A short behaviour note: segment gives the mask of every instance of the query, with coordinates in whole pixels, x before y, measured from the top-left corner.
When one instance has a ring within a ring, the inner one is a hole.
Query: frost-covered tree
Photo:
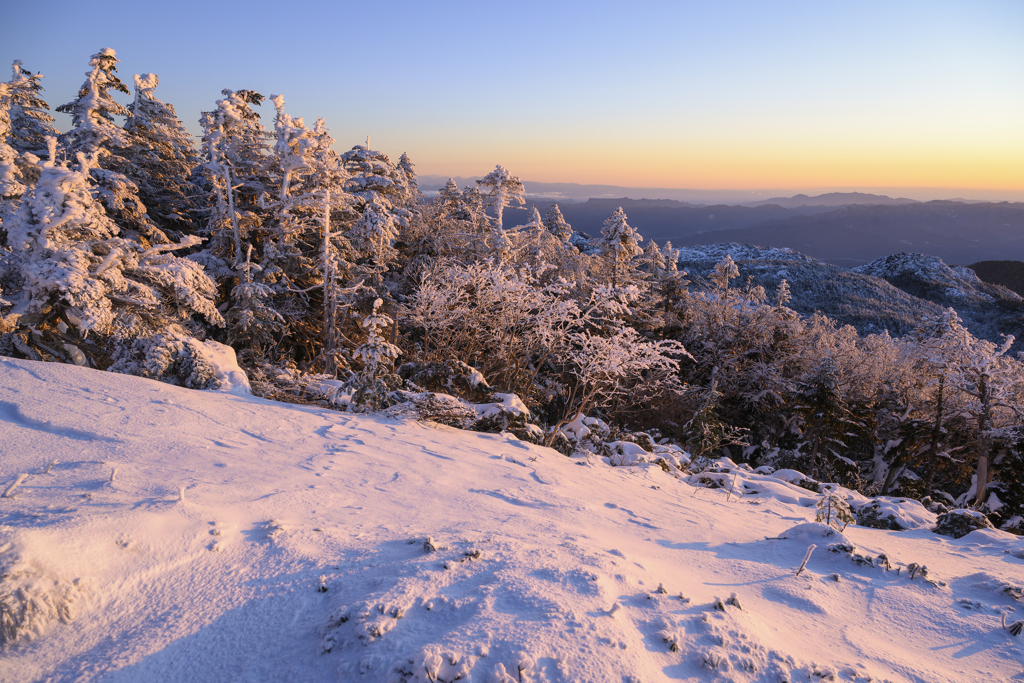
[[[246,261],[238,265],[236,269],[239,273],[238,281],[231,293],[232,306],[226,315],[228,338],[233,346],[243,346],[251,350],[256,357],[261,358],[265,347],[274,343],[286,328],[285,320],[272,304],[273,289],[257,280],[253,275],[263,269],[251,261],[252,246],[249,245]]]
[[[496,219],[496,227],[499,231],[503,229],[503,210],[510,206],[521,206],[525,204],[525,188],[519,178],[510,174],[502,165],[497,165],[495,169],[485,176],[477,181],[477,186],[486,206],[494,208]]]
[[[388,262],[392,260],[396,254],[393,245],[398,236],[398,230],[393,217],[385,204],[375,197],[365,205],[361,214],[349,231],[348,235],[360,251],[372,260],[379,280],[380,275],[387,269]]]
[[[620,206],[604,223],[601,231],[602,235],[599,241],[599,245],[607,260],[611,262],[612,268],[612,288],[618,288],[618,277],[623,265],[643,252],[639,245],[643,238],[636,230],[627,223],[627,216]]]
[[[111,217],[122,228],[136,231],[155,243],[169,243],[168,239],[151,220],[146,206],[140,197],[139,188],[126,174],[129,163],[124,154],[131,144],[131,135],[117,124],[114,117],[131,118],[131,111],[113,99],[112,91],[128,94],[128,89],[116,74],[117,61],[115,50],[105,48],[91,57],[89,71],[76,99],[57,108],[58,112],[69,113],[72,117],[72,128],[60,137],[63,152],[68,159],[75,159],[80,152],[94,161],[90,162],[91,172],[96,181],[96,191]]]
[[[119,154],[126,160],[123,169],[126,175],[138,188],[139,197],[147,208],[147,215],[162,228],[175,227],[192,231],[197,220],[199,207],[197,197],[199,190],[191,180],[192,174],[201,161],[191,136],[180,121],[173,106],[163,102],[153,94],[160,80],[155,74],[134,75],[135,98],[127,108],[131,115],[125,124],[129,145]]]
[[[40,157],[46,156],[48,152],[46,138],[59,135],[53,127],[54,119],[49,113],[49,105],[39,96],[43,89],[41,82],[43,76],[38,73],[34,74],[23,68],[21,60],[15,60],[12,66],[12,78],[7,84],[6,93],[8,114],[10,119],[10,127],[8,143],[20,154],[28,153]]]
[[[731,280],[738,278],[740,275],[739,269],[730,255],[726,255],[713,269],[707,278],[723,293],[728,292]]]
[[[415,166],[407,154],[403,152],[398,163],[398,169],[401,174],[403,180],[402,184],[404,192],[404,208],[411,210],[419,203],[420,193],[415,168]]]
[[[344,188],[354,197],[357,210],[361,212],[371,204],[375,204],[375,210],[383,209],[399,227],[405,227],[411,217],[411,212],[406,207],[415,192],[408,183],[415,182],[415,175],[411,165],[407,171],[398,167],[382,152],[369,149],[365,146],[357,145],[341,156],[345,169],[351,175]]]
[[[564,218],[556,202],[552,206],[544,217],[544,225],[557,239],[566,244],[572,236],[573,232],[571,227]]]
[[[565,398],[563,416],[551,433],[548,446],[559,429],[578,415],[587,413],[598,404],[605,404],[624,395],[639,382],[647,383],[650,394],[658,395],[666,392],[680,392],[684,389],[676,377],[681,357],[691,357],[682,344],[672,340],[652,341],[645,340],[632,327],[624,327],[607,336],[595,334],[587,330],[579,330],[570,334],[571,349],[565,355],[565,375],[568,392]]]
[[[215,259],[221,259],[219,278],[232,271],[224,269],[223,261],[227,261],[233,267],[241,263],[247,250],[243,248],[243,240],[249,231],[262,223],[262,217],[253,211],[259,199],[271,190],[269,179],[267,133],[260,124],[258,116],[250,105],[262,103],[263,96],[250,90],[233,91],[223,90],[224,98],[217,101],[217,110],[203,113],[200,120],[204,132],[203,141],[206,161],[203,165],[203,173],[208,190],[209,218],[206,231],[211,236],[210,249]],[[217,263],[206,260],[211,267]]]
[[[922,349],[929,360],[943,369],[949,386],[968,400],[963,409],[975,421],[976,437],[976,466],[974,487],[964,497],[964,503],[972,495],[974,505],[980,507],[988,501],[987,487],[992,475],[991,469],[993,444],[998,440],[1004,442],[1013,435],[1006,430],[1024,418],[1019,393],[1023,378],[1020,364],[1009,357],[1008,352],[1014,340],[1013,336],[1005,336],[1001,345],[977,339],[966,330],[953,308],[948,310],[927,327],[918,331]]]
[[[20,156],[16,149],[9,144],[11,138],[10,101],[8,84],[0,82],[0,204],[0,227],[3,223],[3,214],[7,212],[7,201],[16,197],[20,197],[26,190],[21,170],[18,163]],[[0,239],[0,245],[4,240]]]
[[[12,250],[3,254],[6,279],[19,282],[14,311],[33,334],[52,344],[58,339],[71,346],[90,335],[118,342],[161,332],[173,323],[190,324],[192,314],[202,314],[211,325],[224,323],[213,302],[214,286],[199,265],[169,252],[198,244],[199,238],[188,238],[180,243],[151,246],[120,236],[120,230],[93,196],[94,188],[89,159],[79,152],[77,171],[55,162],[57,142],[50,138],[50,160],[41,164],[39,182],[25,194],[17,212],[5,225]],[[51,354],[61,360],[77,354],[72,350],[47,346]],[[87,355],[94,350],[81,343],[76,348]]]
[[[131,117],[128,109],[112,98],[111,90],[129,94],[129,90],[116,74],[118,61],[114,49],[104,48],[90,58],[90,70],[75,100],[57,107],[58,112],[72,114],[72,129],[61,138],[67,154],[73,158],[79,151],[91,156],[103,149],[122,149],[128,146],[128,138],[123,129],[115,123],[114,116]]]
[[[378,298],[373,303],[372,312],[364,318],[361,324],[367,333],[367,340],[355,349],[355,355],[362,363],[362,368],[350,381],[347,386],[351,393],[349,408],[356,412],[377,410],[388,405],[388,395],[400,385],[400,381],[393,371],[394,362],[401,353],[400,348],[386,340],[385,329],[394,322],[380,311],[383,301]]]

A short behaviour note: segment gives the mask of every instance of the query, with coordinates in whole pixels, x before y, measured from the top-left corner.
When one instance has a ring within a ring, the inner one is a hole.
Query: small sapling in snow
[[[852,511],[848,503],[830,488],[817,503],[816,522],[827,524],[842,532],[848,525],[855,522]]]

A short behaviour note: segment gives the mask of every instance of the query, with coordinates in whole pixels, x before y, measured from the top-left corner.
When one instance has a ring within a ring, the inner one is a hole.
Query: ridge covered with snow
[[[504,435],[463,432],[437,424],[281,404],[246,395],[199,391],[67,365],[0,359],[0,564],[4,645],[0,681],[239,680],[452,681],[870,680],[948,682],[1015,680],[1024,664],[1024,640],[1005,628],[1020,620],[1024,539],[985,528],[956,539],[931,532],[935,516],[918,503],[897,498],[880,501],[907,529],[891,531],[852,525],[841,530],[814,521],[822,496],[796,471],[756,471],[724,461],[696,476],[648,459],[631,444],[613,468],[609,457],[572,457]],[[836,488],[853,508],[867,500]]]

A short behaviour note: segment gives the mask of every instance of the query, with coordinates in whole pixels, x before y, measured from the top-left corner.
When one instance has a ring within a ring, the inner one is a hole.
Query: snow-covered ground
[[[472,681],[851,680],[946,682],[1024,680],[1024,640],[1002,627],[1022,618],[1019,588],[1024,581],[1024,539],[985,529],[956,540],[928,531],[926,511],[908,515],[920,528],[897,532],[850,526],[841,534],[813,524],[817,495],[777,477],[735,472],[722,489],[694,488],[680,472],[649,463],[613,468],[600,458],[572,458],[505,436],[465,432],[432,424],[279,404],[250,396],[197,391],[71,366],[0,359],[0,556],[0,634],[19,639],[0,650],[0,681],[451,681]],[[23,609],[36,620],[31,639],[10,620]],[[912,563],[928,566],[927,577],[907,569]],[[854,546],[852,551],[829,552],[836,543]],[[795,575],[812,543],[806,570]]]

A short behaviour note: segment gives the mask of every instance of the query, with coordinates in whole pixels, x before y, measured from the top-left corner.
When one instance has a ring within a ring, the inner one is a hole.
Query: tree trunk
[[[978,459],[976,478],[976,492],[975,507],[980,508],[985,502],[987,498],[987,487],[989,475],[989,461],[991,449],[991,438],[989,431],[991,416],[991,398],[988,385],[988,377],[983,374],[979,384],[979,396],[982,404],[982,408],[978,418],[978,439],[977,443]]]

